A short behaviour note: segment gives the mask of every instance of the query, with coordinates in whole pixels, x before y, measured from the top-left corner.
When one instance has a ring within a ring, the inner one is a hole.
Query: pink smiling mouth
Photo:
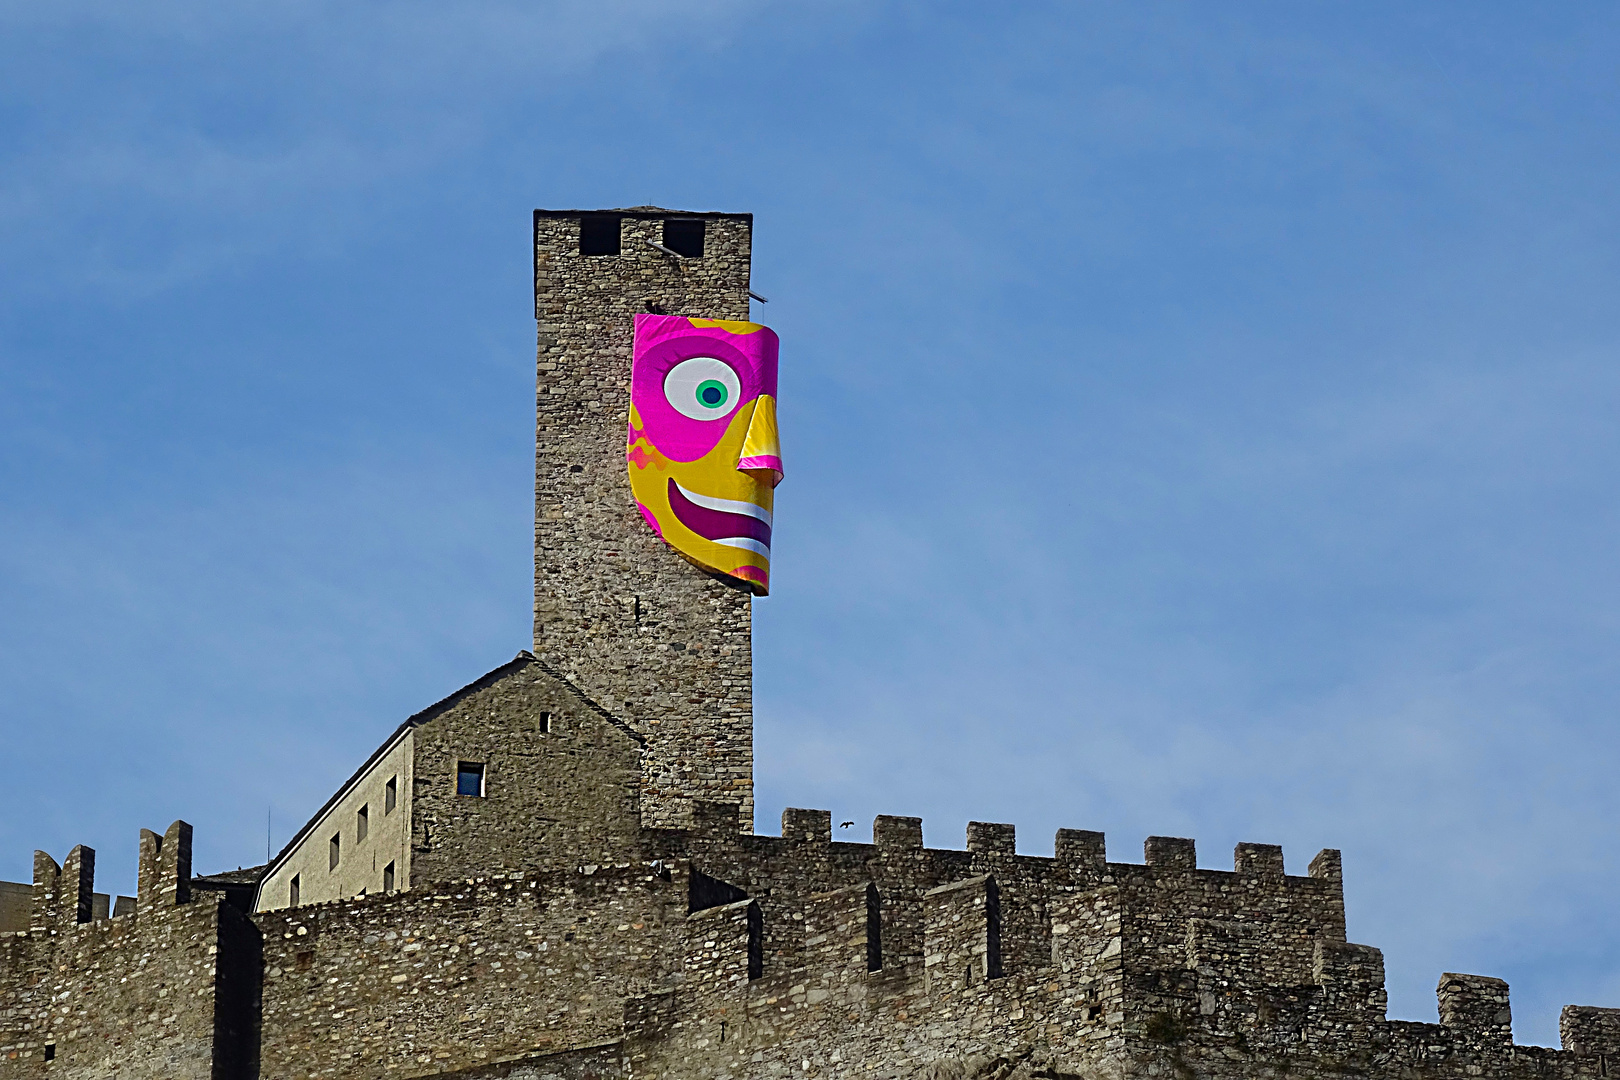
[[[696,534],[715,543],[751,551],[769,558],[772,527],[771,514],[762,507],[749,503],[720,499],[686,491],[671,477],[667,488],[670,507],[677,519]]]

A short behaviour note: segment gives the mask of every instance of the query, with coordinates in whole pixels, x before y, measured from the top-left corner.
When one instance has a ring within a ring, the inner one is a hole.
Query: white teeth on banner
[[[691,502],[701,507],[720,512],[740,514],[753,517],[769,525],[774,525],[771,512],[753,503],[717,498],[696,493],[684,488],[676,482],[677,489]],[[746,545],[729,541],[721,541],[738,546]]]
[[[752,538],[740,537],[731,537],[711,541],[722,546],[728,546],[748,550],[765,557],[769,559],[770,551],[768,546]]]

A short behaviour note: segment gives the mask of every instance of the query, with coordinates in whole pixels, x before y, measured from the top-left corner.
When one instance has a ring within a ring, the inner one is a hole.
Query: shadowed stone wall
[[[447,701],[416,727],[412,813],[412,886],[495,870],[614,863],[638,846],[641,826],[638,805],[642,749],[637,736],[531,657],[522,657]],[[475,798],[457,792],[458,767],[463,762],[477,763],[484,771],[484,795]]]

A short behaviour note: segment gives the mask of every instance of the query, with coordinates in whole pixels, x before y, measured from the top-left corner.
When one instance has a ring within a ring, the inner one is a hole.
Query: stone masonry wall
[[[1191,840],[1150,837],[1141,864],[1106,862],[1100,834],[1061,831],[1052,860],[1013,855],[1007,883],[980,867],[987,853],[923,848],[917,819],[881,818],[872,845],[831,843],[824,811],[788,811],[781,838],[736,835],[734,805],[696,804],[693,829],[644,832],[638,856],[616,864],[517,871],[245,917],[190,877],[188,826],[143,835],[138,911],[112,919],[95,917],[92,851],[77,848],[62,865],[39,856],[28,931],[0,938],[0,1077],[317,1077],[452,1076],[538,1080],[862,1077],[933,1080],[1152,1077],[1180,1080],[1465,1080],[1575,1080],[1608,1076],[1620,1055],[1620,1010],[1569,1007],[1563,1015],[1564,1051],[1514,1046],[1507,984],[1462,973],[1440,977],[1438,1025],[1387,1021],[1381,953],[1344,940],[1341,871],[1336,851],[1318,854],[1306,876],[1285,875],[1279,848],[1239,844],[1231,871],[1199,870]],[[1006,908],[1040,889],[1045,960],[1008,948]],[[994,836],[1004,858],[1014,840],[1008,827],[977,824],[969,836]]]
[[[535,219],[536,316],[538,321],[534,651],[610,711],[648,737],[642,808],[650,823],[684,825],[693,799],[739,803],[744,824],[752,822],[751,594],[745,587],[688,563],[649,529],[632,498],[624,459],[634,314],[648,311],[747,320],[752,215],[707,215],[703,257],[678,259],[648,246],[661,238],[664,218],[693,216],[646,209],[622,214],[620,256],[579,255],[579,212],[537,212]]]
[[[532,657],[521,657],[492,678],[450,701],[444,711],[422,722],[414,732],[411,886],[504,869],[612,864],[639,847],[640,819],[638,805],[642,749],[635,734],[603,713]],[[457,794],[457,770],[462,761],[484,766],[484,796],[474,797]]]
[[[862,935],[862,890],[850,888],[805,897],[802,915],[775,911],[777,951],[758,980],[692,979],[628,1007],[624,1051],[627,1077],[869,1077],[953,1080],[1051,1077],[1282,1078],[1436,1080],[1482,1076],[1547,1080],[1607,1076],[1620,1049],[1620,1010],[1566,1008],[1563,1051],[1512,1045],[1508,986],[1497,979],[1447,973],[1438,986],[1441,1024],[1390,1022],[1384,1016],[1383,965],[1378,949],[1344,942],[1338,853],[1319,854],[1308,877],[1284,876],[1279,848],[1240,844],[1231,872],[1197,870],[1190,840],[1151,838],[1146,865],[1105,863],[1072,873],[1076,883],[1050,887],[1052,953],[1049,965],[982,980],[970,972],[995,950],[994,875],[981,875],[929,890],[921,919],[928,960],[956,977],[938,977],[915,959],[870,970],[870,931]],[[745,939],[734,933],[713,938],[704,960],[717,974],[740,969]],[[1059,848],[1101,850],[1070,835]]]
[[[830,813],[792,808],[783,813],[782,837],[736,835],[723,807],[699,804],[700,819],[690,831],[653,831],[641,856],[689,859],[696,870],[730,883],[759,902],[764,916],[763,941],[766,971],[797,962],[798,922],[811,895],[871,882],[879,898],[883,967],[922,962],[925,953],[924,922],[929,891],[986,874],[996,880],[1001,970],[1008,975],[1047,968],[1052,962],[1052,905],[1076,889],[1114,886],[1126,893],[1126,906],[1142,912],[1155,963],[1184,955],[1189,920],[1225,920],[1236,905],[1245,905],[1279,950],[1264,975],[1297,981],[1310,971],[1315,939],[1344,940],[1342,885],[1336,852],[1320,855],[1310,876],[1283,875],[1280,850],[1262,845],[1239,845],[1232,872],[1196,870],[1192,841],[1150,837],[1143,865],[1106,862],[1102,834],[1060,829],[1052,858],[1017,855],[1012,825],[969,823],[970,850],[924,848],[920,819],[880,816],[873,825],[874,844],[832,842]]]
[[[145,832],[142,844],[140,906],[132,915],[95,919],[75,902],[91,886],[94,852],[76,847],[61,870],[42,852],[36,857],[34,922],[28,931],[0,938],[0,1080],[51,1076],[81,1078],[244,1078],[258,1075],[255,1057],[258,933],[242,914],[224,905],[218,893],[188,894],[190,827],[179,821],[162,837]]]
[[[595,1045],[619,1038],[626,997],[663,988],[679,961],[688,887],[680,870],[588,866],[584,871],[503,875],[260,915],[265,941],[263,1076],[280,1078],[412,1076],[469,1069],[505,1059]]]

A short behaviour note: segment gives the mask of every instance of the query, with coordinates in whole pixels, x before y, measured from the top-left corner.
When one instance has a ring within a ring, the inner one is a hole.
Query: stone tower
[[[634,315],[641,312],[748,320],[752,214],[687,213],[642,207],[613,211],[536,211],[534,218],[536,320],[538,324],[534,652],[595,700],[647,737],[641,809],[647,825],[686,825],[695,801],[737,804],[743,831],[753,829],[751,595],[747,588],[688,562],[650,531],[631,496],[625,457]]]

